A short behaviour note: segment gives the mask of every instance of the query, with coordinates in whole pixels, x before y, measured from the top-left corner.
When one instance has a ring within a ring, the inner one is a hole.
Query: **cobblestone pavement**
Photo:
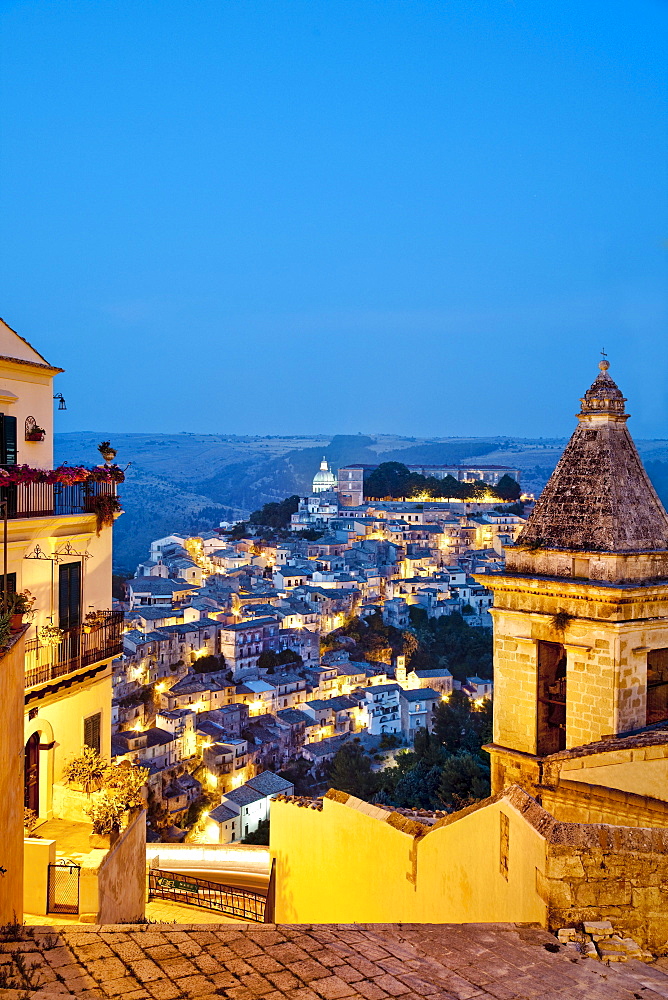
[[[70,1000],[187,1000],[384,1000],[391,997],[400,1000],[534,1000],[645,1000],[668,997],[668,976],[659,967],[634,962],[609,966],[576,956],[567,948],[555,949],[555,938],[541,930],[510,925],[255,925],[150,924],[66,927],[61,929],[29,927],[6,933],[0,947],[0,988],[0,1000]]]

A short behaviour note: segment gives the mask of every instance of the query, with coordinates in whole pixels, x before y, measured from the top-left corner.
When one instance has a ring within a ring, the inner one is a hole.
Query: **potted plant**
[[[94,610],[86,614],[83,624],[83,629],[85,633],[90,633],[104,623],[109,612],[108,611]]]
[[[113,448],[108,440],[106,441],[102,441],[98,446],[98,450],[105,462],[105,463],[110,464],[116,456],[117,450]]]
[[[31,429],[26,431],[25,438],[26,441],[44,441],[46,432],[44,428],[34,425]]]
[[[38,817],[35,811],[27,807],[24,807],[24,834],[29,837],[33,837],[33,833],[38,821]]]
[[[89,843],[92,848],[110,848],[119,838],[121,817],[123,810],[122,805],[114,795],[104,790],[85,810],[93,825],[93,831],[89,836]]]
[[[58,646],[63,637],[64,631],[60,628],[52,624],[48,624],[41,627],[38,632],[39,638],[43,645],[52,646]]]
[[[63,769],[63,777],[66,784],[76,786],[90,797],[91,793],[100,789],[105,781],[110,766],[92,747],[84,746],[80,755],[72,758],[66,763]]]
[[[6,603],[4,597],[0,603],[4,611],[10,616],[10,628],[12,632],[18,631],[22,628],[24,615],[30,615],[34,614],[34,609],[35,599],[27,589],[26,591],[14,593],[8,593]]]
[[[120,502],[116,496],[109,494],[99,494],[89,498],[88,503],[91,511],[95,514],[97,519],[96,532],[98,536],[104,526],[112,526],[114,522],[114,515],[121,512],[122,508]]]

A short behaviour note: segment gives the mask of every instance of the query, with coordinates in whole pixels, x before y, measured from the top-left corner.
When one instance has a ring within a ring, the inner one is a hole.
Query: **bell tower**
[[[490,747],[493,792],[516,781],[533,794],[539,794],[543,759],[548,755],[668,720],[668,517],[645,471],[626,425],[625,398],[608,373],[609,362],[602,360],[598,377],[582,398],[578,424],[556,468],[515,545],[507,548],[505,572],[475,577],[494,593],[494,742]]]

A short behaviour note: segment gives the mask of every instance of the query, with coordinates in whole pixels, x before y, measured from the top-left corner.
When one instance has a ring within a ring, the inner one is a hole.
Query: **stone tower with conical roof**
[[[576,429],[515,546],[507,548],[505,572],[477,578],[494,592],[494,741],[490,748],[494,792],[515,780],[535,794],[540,794],[544,759],[552,754],[668,720],[668,517],[650,482],[626,426],[625,398],[608,373],[608,361],[600,362],[600,373],[583,398]]]

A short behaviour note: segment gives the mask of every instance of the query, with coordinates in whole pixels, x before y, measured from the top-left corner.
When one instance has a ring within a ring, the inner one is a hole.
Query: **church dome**
[[[312,487],[314,493],[329,491],[335,489],[337,482],[336,478],[330,469],[326,459],[323,455],[319,471],[315,474]]]

